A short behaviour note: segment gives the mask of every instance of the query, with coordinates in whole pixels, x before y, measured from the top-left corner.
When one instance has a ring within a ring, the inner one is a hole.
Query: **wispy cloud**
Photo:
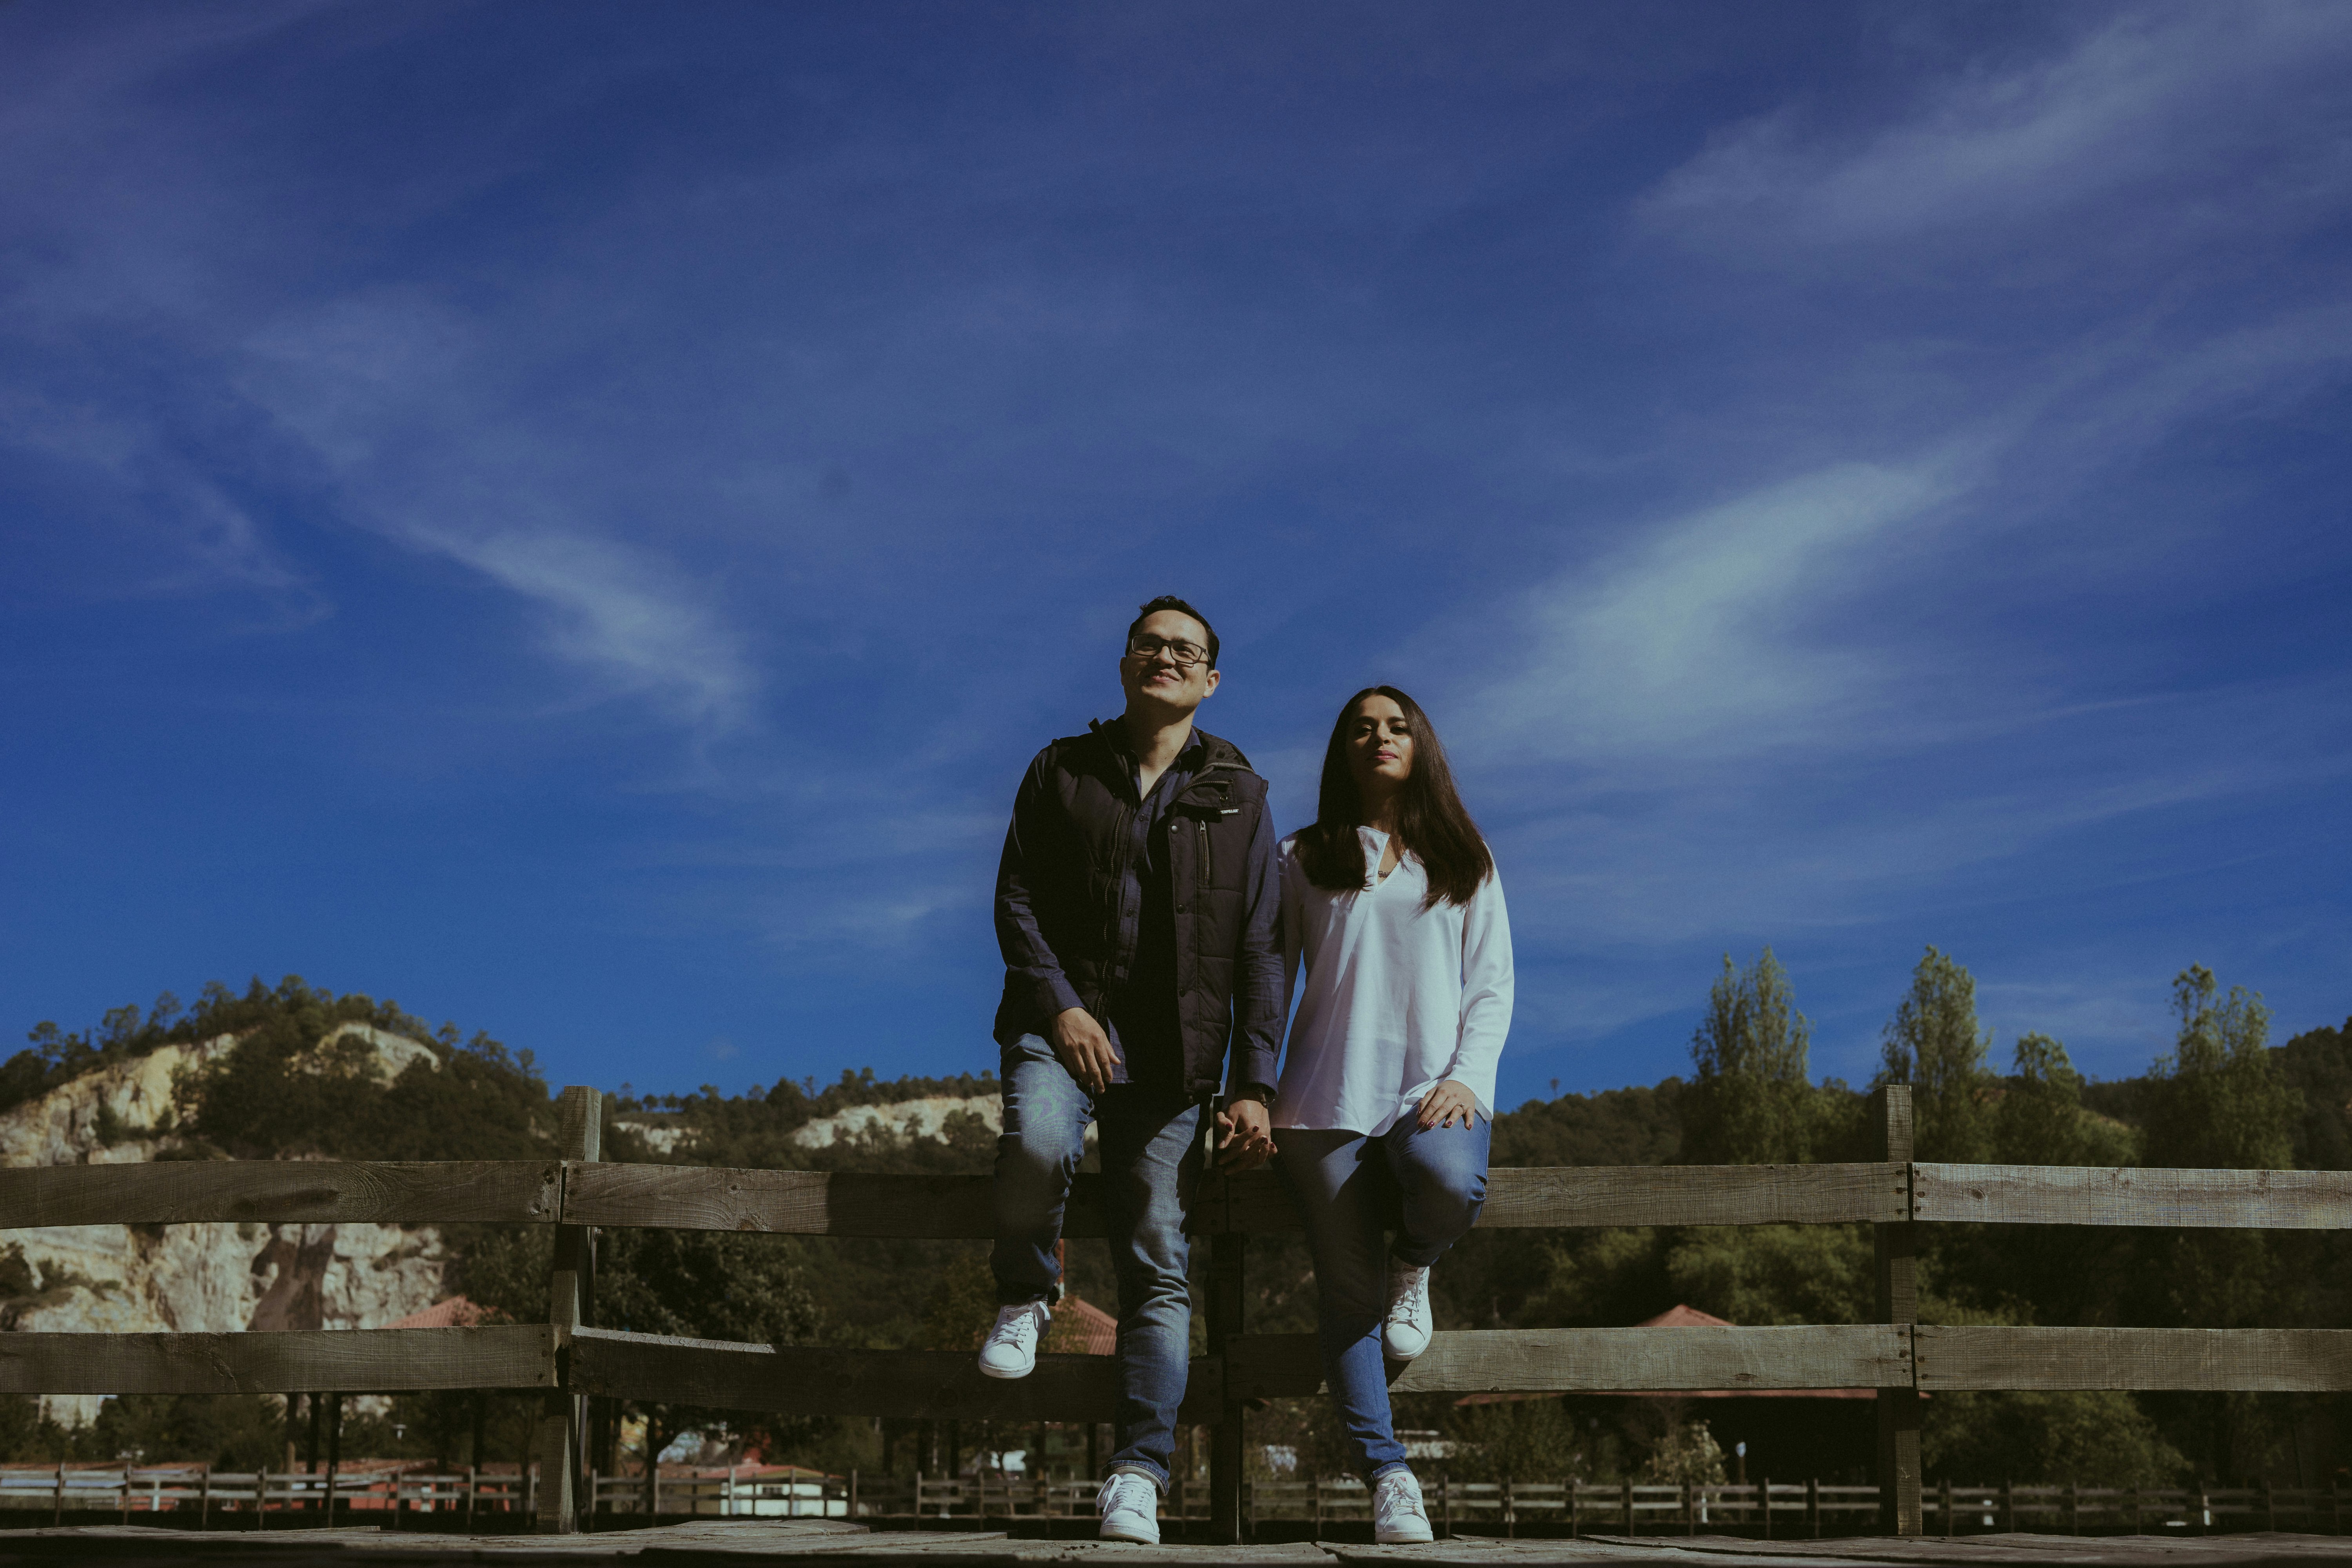
[[[1478,734],[1497,752],[1627,758],[1806,741],[1819,726],[1874,697],[1887,672],[1860,649],[1839,647],[1823,612],[1868,577],[1874,552],[1891,531],[1919,521],[1955,492],[1946,463],[1895,467],[1855,461],[1769,486],[1657,529],[1647,542],[1616,560],[1570,569],[1527,595],[1520,607],[1531,644],[1473,708]]]
[[[2053,58],[1965,70],[1918,99],[1895,124],[1858,133],[1821,126],[1792,107],[1737,125],[1667,180],[1639,208],[1649,224],[1717,237],[1731,229],[1803,247],[1974,233],[2157,182],[2200,176],[2298,124],[2303,132],[2286,166],[2265,170],[2258,193],[2273,216],[2313,194],[2297,184],[2340,186],[2352,174],[2342,142],[2308,139],[2311,111],[2332,97],[2342,121],[2341,73],[2352,57],[2352,13],[2325,0],[2248,0],[2226,6],[2188,5],[2127,11]],[[2212,222],[2209,199],[2176,215],[2182,222]]]
[[[542,443],[535,422],[508,404],[476,327],[462,312],[415,290],[347,296],[277,320],[243,344],[241,386],[311,452],[345,502],[349,519],[404,544],[461,563],[523,598],[540,613],[544,648],[589,677],[604,695],[646,700],[673,720],[710,734],[748,724],[761,681],[744,638],[730,623],[711,585],[695,581],[647,542],[625,542],[593,518],[552,516],[596,474],[573,443]]]
[[[647,697],[684,721],[709,731],[730,731],[748,721],[761,682],[738,637],[717,611],[664,563],[642,551],[578,533],[491,532],[477,536],[412,526],[400,536],[465,563],[536,605],[546,616],[546,644],[552,652],[593,672],[612,693]]]

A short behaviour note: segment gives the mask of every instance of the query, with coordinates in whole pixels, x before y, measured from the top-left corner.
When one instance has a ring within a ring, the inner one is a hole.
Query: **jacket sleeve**
[[[1484,883],[1465,910],[1462,959],[1462,997],[1455,1056],[1446,1077],[1465,1085],[1488,1120],[1493,1118],[1497,1063],[1508,1031],[1515,998],[1515,974],[1507,910],[1497,873]]]
[[[994,901],[994,923],[1012,988],[1029,992],[1039,1028],[1065,1010],[1084,1005],[1044,934],[1035,909],[1036,883],[1032,858],[1044,850],[1050,838],[1048,817],[1052,803],[1044,780],[1051,748],[1034,758],[1019,788],[1001,858]]]
[[[1283,1031],[1286,986],[1279,926],[1281,903],[1280,875],[1269,807],[1262,801],[1244,861],[1244,900],[1240,950],[1236,956],[1236,1025],[1228,1074],[1228,1092],[1247,1084],[1271,1090],[1278,1084],[1278,1060]]]

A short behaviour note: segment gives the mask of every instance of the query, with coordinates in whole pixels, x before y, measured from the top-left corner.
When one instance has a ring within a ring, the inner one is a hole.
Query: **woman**
[[[1327,1374],[1357,1464],[1372,1487],[1378,1542],[1428,1541],[1432,1535],[1417,1482],[1393,1431],[1383,1360],[1412,1360],[1430,1342],[1429,1268],[1473,1223],[1485,1197],[1496,1060],[1508,1027],[1515,987],[1507,910],[1490,852],[1456,794],[1443,749],[1423,710],[1402,690],[1384,685],[1360,691],[1343,709],[1326,751],[1316,823],[1282,844],[1281,920],[1290,988],[1298,997],[1273,1117],[1281,1163],[1306,1218],[1320,1298],[1320,1342]],[[1391,1251],[1384,1239],[1385,1218],[1401,1208],[1402,1226]]]

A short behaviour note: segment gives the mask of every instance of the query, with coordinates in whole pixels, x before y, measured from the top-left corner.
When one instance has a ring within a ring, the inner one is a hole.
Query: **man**
[[[1231,743],[1194,728],[1194,712],[1219,687],[1218,638],[1202,615],[1181,598],[1150,601],[1129,628],[1118,670],[1127,702],[1122,719],[1050,743],[1031,763],[1017,794],[996,885],[995,922],[1008,973],[994,1030],[1001,1051],[1004,1121],[993,1177],[998,1318],[980,1354],[981,1371],[998,1378],[1027,1375],[1061,1283],[1055,1249],[1087,1123],[1097,1122],[1105,1216],[1119,1288],[1118,1447],[1098,1500],[1103,1538],[1158,1543],[1157,1504],[1167,1485],[1191,1343],[1185,1219],[1201,1163],[1201,1118],[1222,1085],[1228,1108],[1215,1113],[1220,1165],[1234,1171],[1261,1164],[1273,1153],[1270,1120],[1283,1009],[1276,847],[1265,784]]]

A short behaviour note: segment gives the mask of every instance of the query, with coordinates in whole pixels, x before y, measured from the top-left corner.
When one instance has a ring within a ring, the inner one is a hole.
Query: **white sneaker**
[[[1382,1476],[1374,1488],[1373,1511],[1376,1543],[1429,1542],[1434,1538],[1416,1479],[1409,1469],[1398,1469]]]
[[[1115,1471],[1101,1486],[1097,1497],[1100,1539],[1153,1545],[1160,1545],[1160,1534],[1156,1516],[1160,1499],[1158,1488],[1148,1476],[1130,1470]]]
[[[1043,1327],[1050,1321],[1050,1310],[1042,1301],[999,1308],[995,1322],[979,1353],[979,1369],[984,1375],[1002,1379],[1024,1378],[1034,1370],[1037,1345]]]
[[[1383,1330],[1383,1347],[1388,1360],[1408,1363],[1428,1349],[1433,1327],[1428,1290],[1429,1268],[1406,1266],[1391,1258],[1388,1284],[1389,1300]]]

